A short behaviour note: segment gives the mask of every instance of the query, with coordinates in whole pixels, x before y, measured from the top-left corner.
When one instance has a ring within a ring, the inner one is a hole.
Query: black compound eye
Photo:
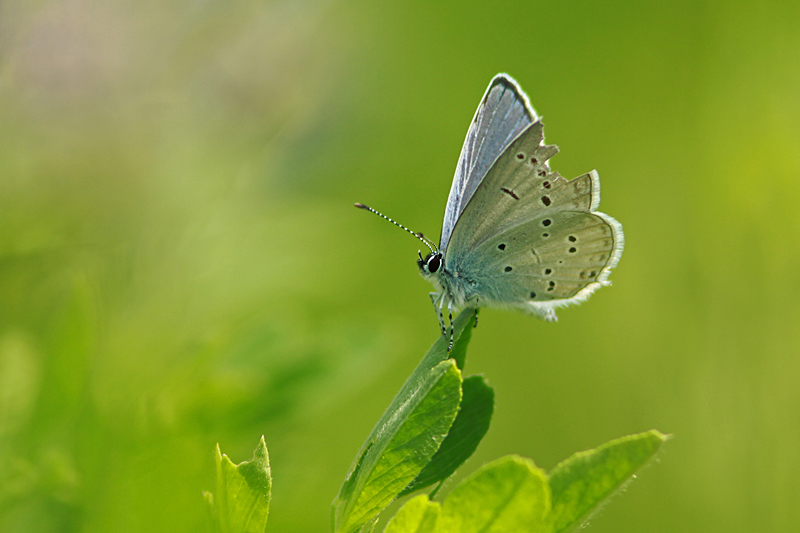
[[[427,265],[428,269],[430,273],[435,273],[439,269],[441,261],[439,255],[434,255],[428,260]]]

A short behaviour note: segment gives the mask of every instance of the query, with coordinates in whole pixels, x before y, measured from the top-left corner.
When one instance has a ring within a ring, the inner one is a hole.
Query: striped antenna
[[[411,234],[423,242],[432,252],[436,252],[438,249],[434,243],[428,239],[421,233],[416,233],[374,209],[361,203],[355,203],[354,206],[360,209],[366,210],[383,218]]]

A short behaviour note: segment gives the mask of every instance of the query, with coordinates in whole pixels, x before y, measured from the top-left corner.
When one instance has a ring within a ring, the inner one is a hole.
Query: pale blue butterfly
[[[597,210],[600,201],[599,176],[595,170],[568,181],[549,167],[548,160],[559,151],[555,145],[544,145],[543,124],[516,81],[506,74],[499,74],[492,79],[477,110],[466,137],[447,202],[439,246],[363,204],[354,205],[379,215],[420,238],[431,251],[424,259],[419,252],[418,266],[422,275],[434,285],[436,292],[430,293],[442,331],[446,335],[443,310],[448,309],[452,347],[452,311],[467,307],[493,307],[517,309],[550,321],[556,320],[555,308],[584,301],[599,287],[610,284],[608,277],[622,255],[624,239],[621,223]]]

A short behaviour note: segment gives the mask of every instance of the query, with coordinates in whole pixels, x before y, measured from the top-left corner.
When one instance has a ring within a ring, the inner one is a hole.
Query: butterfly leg
[[[435,310],[442,334],[443,336],[446,335],[446,329],[442,312],[441,305],[437,305],[437,301],[439,298],[439,294],[432,291],[429,295]]]
[[[477,302],[476,300],[475,315],[475,321],[473,327],[473,328],[477,328],[479,315],[479,309],[477,306]]]
[[[453,303],[452,300],[448,303],[448,314],[450,326],[450,332],[448,349],[448,353],[451,351],[454,343],[454,329],[453,320],[452,307]]]

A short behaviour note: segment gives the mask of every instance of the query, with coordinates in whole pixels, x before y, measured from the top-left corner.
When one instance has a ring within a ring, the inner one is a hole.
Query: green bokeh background
[[[355,452],[401,384],[437,336],[436,320],[414,262],[419,244],[386,223],[352,208],[353,201],[368,203],[426,235],[437,237],[451,178],[466,129],[489,79],[500,70],[515,76],[545,119],[547,139],[562,149],[551,165],[569,178],[597,167],[604,187],[601,209],[623,222],[627,244],[613,283],[582,306],[561,311],[558,324],[486,309],[471,344],[467,373],[483,373],[497,391],[495,419],[486,439],[458,476],[506,453],[520,453],[547,469],[572,453],[626,434],[657,428],[675,436],[656,462],[592,521],[591,532],[792,532],[800,530],[800,135],[800,8],[798,2],[386,2],[350,1],[16,1],[0,3],[0,532],[204,531],[208,524],[200,491],[213,488],[213,448],[216,442],[237,462],[248,458],[264,433],[273,465],[274,495],[268,532],[329,531],[329,507]]]

